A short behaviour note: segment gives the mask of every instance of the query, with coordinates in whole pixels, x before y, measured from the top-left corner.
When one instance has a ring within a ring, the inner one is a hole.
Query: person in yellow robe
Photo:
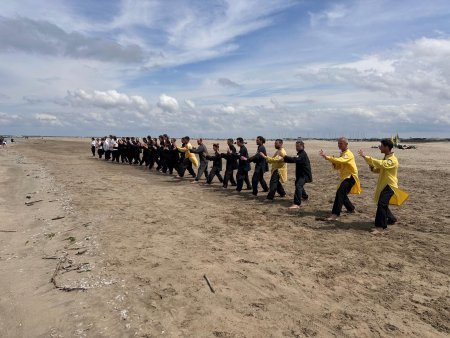
[[[260,151],[260,155],[265,158],[267,162],[271,164],[271,177],[269,187],[269,192],[267,196],[266,201],[273,201],[276,191],[281,197],[285,197],[286,195],[284,188],[282,184],[283,183],[287,182],[287,163],[283,161],[287,153],[283,147],[283,140],[277,139],[275,142],[276,151],[273,157],[265,156],[267,155]]]
[[[197,158],[194,153],[189,152],[191,148],[192,150],[192,146],[190,142],[190,138],[188,136],[184,136],[186,137],[182,138],[182,142],[183,146],[181,147],[177,147],[178,151],[182,153],[184,153],[184,159],[182,165],[182,167],[179,173],[179,177],[183,177],[184,175],[186,168],[193,178],[197,177],[196,176],[195,172],[193,170],[192,166],[198,167],[198,162]]]
[[[339,171],[340,175],[340,180],[337,189],[331,215],[327,220],[337,220],[341,214],[342,206],[345,206],[349,213],[355,213],[355,208],[348,197],[348,194],[360,194],[361,190],[357,166],[356,167],[355,157],[348,147],[348,140],[344,137],[338,138],[338,147],[341,151],[340,157],[330,156],[326,155],[324,151],[320,150],[319,154],[328,161],[332,163],[334,169]]]
[[[375,192],[375,201],[377,204],[377,208],[375,220],[375,228],[373,233],[380,233],[387,228],[388,225],[394,224],[397,220],[390,210],[388,205],[400,205],[409,198],[409,194],[399,189],[398,186],[397,172],[399,165],[398,160],[392,150],[393,146],[394,146],[392,141],[388,139],[382,139],[379,148],[385,156],[382,160],[376,159],[370,156],[366,156],[362,149],[358,151],[359,155],[363,157],[368,164],[372,172],[379,173],[379,176]]]

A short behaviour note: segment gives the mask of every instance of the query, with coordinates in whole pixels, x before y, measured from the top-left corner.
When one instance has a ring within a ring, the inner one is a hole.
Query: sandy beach
[[[350,196],[359,213],[345,215],[335,224],[320,219],[330,213],[339,175],[318,154],[320,148],[331,154],[338,154],[336,142],[306,141],[306,149],[311,161],[314,182],[305,186],[310,198],[299,210],[289,211],[294,191],[295,167],[289,164],[287,198],[276,198],[273,203],[264,203],[264,192],[253,198],[249,190],[238,194],[231,187],[225,191],[216,179],[210,187],[202,181],[198,185],[141,167],[111,163],[91,157],[89,139],[50,138],[22,140],[0,151],[0,337],[367,337],[448,337],[450,333],[450,155],[450,143],[418,143],[418,150],[395,150],[400,163],[399,186],[412,195],[401,208],[391,208],[399,220],[384,237],[370,235],[376,208],[373,197],[377,177],[358,156],[358,163],[363,194]],[[381,157],[375,142],[349,143],[354,154],[361,148],[369,155]],[[295,142],[287,142],[284,147],[291,156],[295,153]],[[248,140],[250,155],[257,151],[253,140]],[[269,155],[274,152],[273,141],[266,143]],[[207,149],[212,150],[212,141],[206,141]]]

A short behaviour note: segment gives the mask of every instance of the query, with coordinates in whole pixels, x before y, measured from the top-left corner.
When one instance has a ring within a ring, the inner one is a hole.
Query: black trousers
[[[224,181],[221,174],[221,170],[217,169],[219,168],[213,166],[211,169],[207,178],[207,183],[210,184],[211,184],[214,177],[217,176],[220,182],[222,183]]]
[[[301,205],[302,198],[304,200],[306,200],[308,199],[308,195],[304,189],[305,179],[304,177],[298,177],[300,178],[296,178],[295,184],[294,203],[294,204],[299,205]]]
[[[230,182],[232,186],[236,186],[236,181],[235,181],[233,173],[234,169],[230,168],[226,168],[224,176],[223,187],[226,188],[227,188],[228,184],[228,182]]]
[[[197,175],[195,179],[196,181],[200,181],[199,180],[204,173],[207,180],[208,178],[208,162],[202,161],[200,161],[200,164],[198,170]]]
[[[237,182],[236,191],[241,191],[243,187],[244,182],[246,183],[247,187],[248,190],[252,189],[248,174],[248,171],[238,168],[236,179]]]
[[[332,214],[339,216],[341,212],[343,204],[345,206],[348,211],[353,211],[355,208],[349,199],[348,196],[349,193],[356,182],[352,175],[351,177],[344,180],[341,184],[336,192],[336,194],[332,210]]]
[[[278,170],[276,170],[272,173],[269,185],[269,192],[266,199],[273,200],[276,192],[282,197],[286,195],[285,191],[280,181],[280,176]]]
[[[176,160],[171,159],[167,161],[167,168],[169,172],[169,174],[173,174],[173,171],[174,169],[179,172],[178,161]]]
[[[132,165],[134,154],[133,155],[133,151],[132,149],[128,149],[126,154],[128,161],[129,164]]]
[[[99,158],[101,159],[104,153],[104,150],[100,148],[97,150]]]
[[[113,163],[115,160],[118,164],[119,160],[119,151],[117,150],[113,150],[112,153],[112,159]]]
[[[183,161],[182,165],[180,166],[179,175],[180,177],[184,177],[185,171],[187,170],[191,175],[191,176],[195,178],[196,176],[196,175],[193,169],[192,162],[187,158],[186,157]]]
[[[134,164],[139,164],[141,160],[140,156],[140,152],[138,150],[134,152]]]
[[[93,156],[95,157],[96,146],[95,148],[95,146],[91,146],[91,151]]]
[[[269,189],[267,184],[264,178],[264,167],[256,166],[255,165],[255,170],[252,177],[252,181],[253,195],[257,196],[258,192],[258,183],[260,183],[262,188],[264,192],[267,192]]]
[[[106,150],[105,153],[105,160],[108,160],[106,161],[110,160],[111,156],[111,152],[110,150]]]
[[[128,162],[128,159],[124,150],[125,149],[121,149],[120,151],[119,149],[120,154],[120,158],[122,163]]]
[[[375,220],[375,227],[387,228],[387,224],[394,224],[397,220],[390,210],[389,207],[389,201],[394,194],[394,192],[388,184],[382,191],[379,198],[377,208]]]

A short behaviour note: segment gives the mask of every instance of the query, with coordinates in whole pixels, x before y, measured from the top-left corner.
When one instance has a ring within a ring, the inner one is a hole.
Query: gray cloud
[[[223,86],[224,87],[238,88],[241,87],[239,84],[227,78],[219,78],[217,81],[219,85]]]
[[[75,32],[69,33],[57,26],[47,21],[38,21],[22,17],[12,18],[0,17],[0,51],[6,52],[13,51],[19,51],[39,54],[64,56],[79,59],[92,59],[104,61],[127,63],[134,63],[143,61],[145,57],[142,49],[136,45],[123,46],[113,41],[100,38],[90,37]]]
[[[39,98],[31,96],[23,96],[22,99],[29,104],[35,104],[43,102],[44,101]]]

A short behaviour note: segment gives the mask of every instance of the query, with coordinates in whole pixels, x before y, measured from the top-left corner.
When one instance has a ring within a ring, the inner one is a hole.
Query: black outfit
[[[127,141],[126,148],[126,153],[127,159],[129,164],[132,165],[133,161],[134,153],[134,145],[131,141]]]
[[[93,157],[95,157],[95,153],[96,147],[93,145],[91,145],[91,150]],[[0,145],[2,145],[3,141],[4,140],[0,140]]]
[[[223,183],[223,179],[220,172],[222,171],[222,159],[221,154],[217,153],[216,152],[214,156],[206,156],[207,161],[208,160],[213,161],[213,165],[208,176],[207,181],[208,184],[211,184],[214,177],[215,176],[217,176],[220,182]]]
[[[121,163],[123,163],[127,162],[126,151],[126,144],[123,142],[122,142],[118,144],[118,156],[120,156]]]
[[[273,200],[276,192],[283,198],[286,194],[284,188],[281,183],[280,180],[280,176],[277,168],[273,173],[272,173],[269,185],[269,192],[267,196],[268,201],[269,200]]]
[[[179,171],[179,158],[180,158],[178,150],[172,143],[169,147],[168,152],[168,158],[167,163],[168,169],[170,174],[172,174],[174,169],[177,171]]]
[[[390,210],[389,207],[389,201],[394,194],[394,192],[388,184],[381,192],[378,202],[375,221],[375,227],[381,227],[385,229],[387,228],[387,225],[393,225],[397,220]]]
[[[149,147],[149,164],[148,166],[150,170],[153,168],[155,163],[156,163],[157,159],[157,149],[152,143]]]
[[[141,146],[142,152],[142,158],[140,162],[140,165],[145,164],[145,166],[148,166],[150,162],[149,160],[150,156],[150,152],[148,148],[148,144],[145,145],[147,146]]]
[[[257,196],[258,190],[258,183],[260,183],[262,188],[264,192],[267,192],[269,189],[265,180],[264,179],[264,173],[268,171],[268,165],[264,157],[260,156],[260,152],[267,156],[267,153],[264,145],[259,145],[256,154],[250,158],[249,157],[249,162],[255,162],[255,167],[252,178],[253,195]]]
[[[332,210],[332,214],[339,216],[341,212],[343,204],[349,212],[353,212],[355,208],[349,199],[348,195],[356,182],[353,176],[343,180],[336,192],[336,194]]]
[[[236,148],[232,145],[228,148],[230,148],[231,154],[221,153],[221,157],[226,159],[226,168],[224,176],[223,187],[227,189],[228,183],[229,182],[230,182],[232,186],[236,186],[236,183],[234,178],[233,171],[238,168],[238,163],[236,157],[235,158]]]
[[[287,163],[296,163],[296,178],[295,185],[294,204],[301,205],[301,200],[308,200],[308,195],[304,188],[304,184],[312,182],[312,174],[310,162],[307,153],[303,150],[298,152],[296,157],[285,156],[283,160]]]
[[[141,160],[140,157],[141,148],[139,143],[135,142],[134,144],[133,153],[134,164],[139,164]]]
[[[238,160],[238,166],[236,178],[237,183],[236,190],[240,192],[242,190],[244,182],[245,182],[247,186],[247,190],[251,190],[252,189],[251,184],[249,180],[248,173],[250,170],[250,164],[248,160],[248,153],[247,149],[244,144],[240,149],[239,152],[234,155]],[[241,156],[247,158],[247,160],[243,160],[240,158]]]
[[[208,177],[208,161],[205,154],[207,153],[207,149],[205,145],[201,144],[196,148],[189,149],[191,153],[194,153],[199,155],[199,166],[196,178],[195,179],[196,181],[200,181],[199,180],[204,173],[206,178]]]
[[[157,166],[156,170],[158,171],[162,170],[163,166],[165,165],[164,160],[163,153],[164,147],[160,141],[160,145],[158,146],[157,147],[157,158],[156,160]]]
[[[104,153],[103,146],[103,140],[99,145],[97,152],[100,159],[101,159]]]

